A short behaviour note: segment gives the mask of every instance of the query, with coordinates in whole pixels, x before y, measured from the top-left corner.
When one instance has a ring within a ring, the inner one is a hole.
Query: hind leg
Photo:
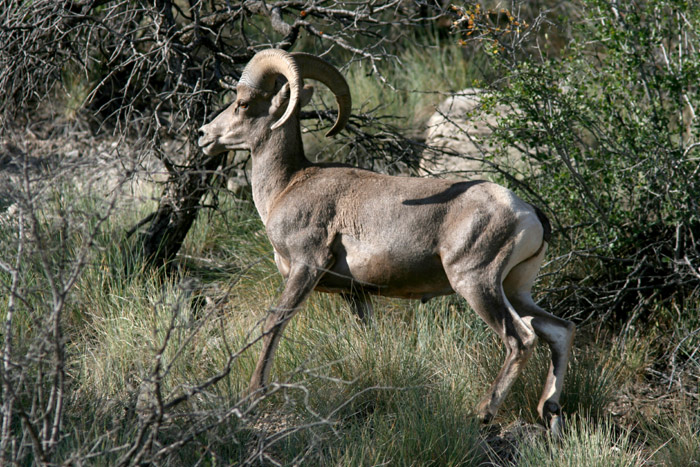
[[[575,332],[575,326],[571,322],[557,317],[547,312],[534,303],[531,294],[532,285],[539,270],[544,254],[544,248],[539,254],[515,266],[507,275],[503,284],[505,293],[508,299],[522,319],[530,323],[536,334],[548,344],[551,352],[551,361],[544,389],[538,404],[538,412],[544,423],[555,433],[560,432],[563,427],[563,421],[561,415],[560,398],[571,349]]]
[[[496,332],[503,342],[507,351],[505,360],[499,373],[484,397],[477,407],[477,413],[483,422],[490,422],[494,417],[512,385],[524,367],[535,346],[537,338],[534,331],[517,313],[504,294],[500,280],[496,275],[471,274],[463,275],[461,279],[453,283],[453,288],[466,299],[472,309]]]

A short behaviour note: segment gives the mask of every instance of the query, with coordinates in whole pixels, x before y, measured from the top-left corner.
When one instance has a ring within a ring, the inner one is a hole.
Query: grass
[[[372,327],[362,326],[338,297],[316,293],[289,326],[279,348],[272,376],[282,387],[265,401],[252,421],[217,425],[168,459],[196,460],[203,445],[211,459],[247,460],[253,441],[264,433],[272,440],[264,453],[284,465],[300,458],[321,465],[478,465],[490,456],[484,445],[484,434],[471,411],[500,366],[504,351],[492,333],[457,297],[438,298],[426,304],[386,299],[377,300],[378,317]],[[134,438],[139,417],[134,411],[168,330],[172,331],[161,358],[164,366],[162,394],[172,398],[225,368],[229,350],[244,346],[264,309],[272,304],[282,285],[271,258],[271,250],[250,203],[225,198],[221,213],[201,217],[187,243],[179,272],[169,277],[145,270],[129,279],[120,274],[125,256],[117,233],[143,214],[130,211],[110,219],[96,239],[89,265],[75,286],[65,317],[70,388],[75,393],[66,413],[66,431],[74,434],[64,440],[62,459],[67,459],[88,444],[111,448]],[[633,378],[648,353],[643,343],[622,353],[606,339],[577,342],[563,403],[569,413],[574,413],[567,436],[557,445],[541,436],[519,441],[517,465],[642,465],[651,459],[669,465],[697,461],[696,437],[698,426],[689,404],[669,419],[648,425],[648,441],[641,442],[608,419],[605,410],[626,378]],[[173,412],[183,417],[194,411],[211,415],[237,404],[253,368],[255,348],[237,359],[229,376]],[[541,345],[498,417],[503,426],[521,419],[532,422],[549,355]],[[30,315],[17,321],[23,342],[34,338]],[[24,276],[40,300],[43,280],[38,272]],[[163,443],[177,439],[177,429],[166,425],[160,434]],[[79,245],[79,234],[60,238],[64,244]],[[218,304],[211,307],[194,299],[202,296]],[[71,255],[54,247],[55,260]],[[81,209],[86,212],[99,206],[87,202]],[[111,463],[117,456],[105,455],[100,462]],[[114,440],[104,439],[104,433],[113,434]]]
[[[585,418],[575,417],[569,424],[567,432],[561,440],[552,440],[546,437],[536,438],[531,444],[527,444],[522,447],[519,453],[517,464],[522,467],[561,466],[622,467],[630,467],[646,465],[650,461],[649,456],[636,440],[630,431],[626,429],[621,429],[610,422],[606,421],[596,424]]]
[[[435,107],[450,94],[469,87],[478,87],[483,82],[485,64],[480,61],[478,57],[466,57],[464,48],[447,39],[433,38],[429,45],[408,45],[402,52],[399,59],[383,70],[386,81],[391,84],[379,85],[381,80],[362,62],[350,65],[346,73],[347,80],[352,83],[354,107],[367,112],[381,102],[381,114],[398,116],[397,125],[415,130],[435,112]],[[432,72],[426,73],[426,68]]]
[[[55,451],[54,463],[83,460],[94,465],[113,465],[137,437],[156,407],[154,394],[168,402],[188,393],[222,371],[229,370],[222,379],[167,409],[154,432],[153,444],[167,451],[152,461],[165,465],[221,464],[398,465],[483,465],[487,460],[497,465],[691,465],[700,462],[697,441],[699,426],[697,392],[653,419],[635,413],[626,420],[613,419],[608,406],[635,384],[651,385],[648,369],[662,365],[654,328],[628,336],[623,347],[612,334],[582,332],[577,339],[562,402],[571,427],[559,442],[541,433],[515,439],[510,457],[499,458],[489,446],[516,423],[536,423],[535,412],[550,354],[541,344],[502,408],[494,427],[481,427],[473,415],[475,405],[497,373],[504,356],[499,340],[459,297],[438,298],[425,303],[377,298],[374,325],[362,326],[338,297],[315,293],[289,325],[279,347],[271,377],[277,388],[251,413],[241,401],[257,357],[258,346],[231,357],[254,340],[265,309],[271,306],[283,287],[264,230],[251,201],[221,195],[218,211],[204,211],[188,236],[175,272],[167,277],[160,271],[140,270],[128,277],[124,272],[131,261],[124,232],[154,207],[148,202],[122,206],[99,227],[94,221],[105,203],[55,183],[45,189],[54,194],[36,209],[46,244],[28,241],[22,266],[21,301],[15,304],[12,333],[16,363],[22,366],[19,403],[35,408],[48,402],[41,389],[51,385],[51,358],[34,358],[45,343],[52,302],[48,281],[52,277],[65,277],[91,230],[98,229],[88,248],[87,265],[70,292],[61,317],[66,356],[66,401],[61,441]],[[458,47],[442,47],[427,55],[416,48],[407,48],[403,68],[386,71],[400,90],[385,100],[386,90],[358,64],[348,70],[359,108],[383,101],[388,115],[405,108],[418,109],[401,122],[415,124],[442,98],[441,92],[471,86],[475,74],[448,65],[462,59]],[[10,264],[17,246],[17,219],[4,219],[0,222],[3,262]],[[677,335],[669,344],[692,370],[697,334]],[[0,301],[0,321],[8,318],[8,300]],[[21,444],[21,423],[17,420],[12,433]],[[9,289],[10,275],[0,271],[3,287]],[[679,328],[695,330],[692,315]],[[426,60],[438,73],[425,74]],[[435,93],[415,94],[410,89],[429,89]],[[47,256],[48,269],[40,260],[42,250]]]
[[[422,305],[416,302],[376,299],[377,318],[371,327],[360,324],[343,302],[333,295],[315,294],[288,327],[276,357],[272,378],[279,386],[253,416],[216,424],[161,461],[189,463],[199,460],[245,462],[262,439],[266,459],[286,465],[302,460],[318,465],[479,465],[494,455],[483,444],[489,433],[479,426],[472,410],[499,368],[504,354],[497,338],[458,297],[439,298]],[[65,318],[71,401],[66,412],[66,436],[58,458],[66,460],[93,445],[107,451],[135,439],[141,417],[139,405],[152,379],[155,357],[161,354],[161,394],[168,401],[226,368],[229,352],[243,347],[282,285],[271,258],[271,250],[250,203],[223,198],[221,213],[200,217],[185,247],[179,272],[167,277],[155,272],[142,271],[129,279],[120,274],[125,256],[117,233],[143,213],[131,212],[111,218],[96,239],[96,247],[88,266],[73,290]],[[697,460],[696,438],[698,426],[689,405],[670,418],[645,427],[646,440],[611,421],[605,409],[622,385],[637,372],[648,350],[642,344],[623,353],[607,339],[577,341],[563,402],[572,422],[564,439],[555,443],[542,435],[518,440],[516,448],[517,465],[644,465],[652,460],[669,465]],[[221,416],[224,409],[238,406],[256,358],[256,347],[235,359],[229,376],[172,410],[170,416],[200,426]],[[520,420],[535,422],[535,409],[548,363],[548,351],[541,345],[503,407],[498,422],[505,427]],[[164,446],[179,439],[179,425],[173,421],[160,427],[159,438]],[[24,341],[33,338],[27,315],[19,322]],[[118,460],[116,454],[104,454],[94,460],[108,464]],[[75,236],[62,239],[69,244],[80,240]]]
[[[161,459],[187,463],[205,457],[233,462],[248,461],[254,440],[266,440],[264,455],[285,465],[302,459],[320,465],[478,465],[493,455],[484,445],[486,435],[471,411],[498,370],[504,355],[500,342],[459,297],[436,298],[426,304],[390,299],[376,299],[377,318],[371,327],[360,324],[343,302],[333,295],[315,294],[288,327],[277,353],[272,378],[280,388],[264,401],[258,413],[243,420],[233,417],[199,434],[182,449]],[[223,197],[220,212],[201,216],[185,245],[179,270],[170,276],[146,270],[125,277],[128,241],[121,233],[152,207],[124,209],[101,225],[86,267],[73,289],[64,314],[68,377],[72,397],[65,413],[66,434],[58,458],[66,460],[93,445],[107,451],[135,439],[141,417],[139,406],[153,379],[156,357],[163,368],[158,374],[162,397],[169,401],[225,369],[231,353],[248,344],[265,308],[271,306],[282,287],[263,228],[250,201]],[[626,381],[638,379],[654,353],[642,334],[620,349],[609,336],[587,337],[577,342],[562,403],[571,416],[570,431],[556,444],[541,435],[517,441],[517,465],[641,465],[653,461],[666,465],[690,465],[697,460],[698,411],[692,400],[661,419],[644,423],[645,440],[611,421],[606,409]],[[90,228],[71,230],[55,218],[90,219],[103,205],[98,202],[63,190],[64,197],[51,197],[38,216],[47,241],[48,263],[58,277],[62,263],[69,265]],[[222,408],[238,407],[256,358],[256,347],[234,359],[229,376],[171,410],[171,416],[201,425],[222,415]],[[15,318],[17,352],[29,351],[42,334],[41,303],[46,300],[47,273],[34,255],[23,267],[28,301]],[[518,421],[536,422],[535,409],[550,356],[541,344],[498,415],[503,427]],[[160,427],[159,438],[166,446],[182,435],[173,421]],[[95,459],[106,464],[116,461],[118,452]],[[13,244],[13,230],[4,225],[7,244]],[[26,370],[37,378],[41,369]]]
[[[700,436],[700,409],[696,401],[692,402],[686,399],[679,402],[672,412],[664,416],[659,420],[645,420],[646,429],[650,434],[651,442],[658,447],[654,454],[654,460],[663,465],[685,465],[689,466],[700,465],[700,444],[698,440]]]

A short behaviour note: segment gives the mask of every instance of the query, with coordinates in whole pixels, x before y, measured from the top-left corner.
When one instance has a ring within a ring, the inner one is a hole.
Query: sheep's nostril
[[[202,128],[201,128],[197,130],[197,133],[198,139],[202,139],[205,135],[205,133]]]

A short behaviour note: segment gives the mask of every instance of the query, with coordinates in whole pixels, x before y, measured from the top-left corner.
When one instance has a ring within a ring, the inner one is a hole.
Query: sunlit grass
[[[524,467],[560,466],[629,467],[647,465],[649,460],[649,454],[643,449],[643,445],[634,438],[629,430],[616,427],[613,423],[606,421],[595,423],[584,417],[575,417],[570,422],[566,433],[562,439],[553,439],[549,437],[535,437],[532,442],[522,445],[517,456],[517,465]]]
[[[412,301],[375,299],[376,317],[370,326],[362,325],[338,296],[315,294],[289,325],[273,366],[272,381],[289,387],[272,395],[262,407],[266,413],[287,414],[301,426],[324,421],[313,430],[302,428],[274,447],[282,458],[292,459],[311,442],[313,458],[339,464],[370,465],[376,462],[421,463],[441,465],[468,465],[478,463],[485,455],[473,409],[499,369],[504,355],[500,341],[459,297],[437,298],[423,305]],[[76,287],[70,310],[70,373],[85,411],[89,401],[98,401],[93,410],[108,427],[116,409],[133,404],[152,375],[155,357],[162,351],[162,364],[167,368],[162,381],[164,395],[172,396],[222,370],[230,354],[256,335],[256,327],[281,291],[282,281],[275,269],[263,228],[250,204],[230,199],[223,201],[221,213],[200,217],[183,250],[181,267],[168,277],[160,271],[138,270],[126,275],[130,262],[127,239],[118,235],[122,224],[133,224],[144,212],[128,212],[109,221],[96,241],[98,247]],[[535,357],[501,413],[503,423],[522,417],[532,421],[549,354],[544,347]],[[234,401],[241,397],[254,367],[257,345],[237,359],[229,376],[192,404],[212,409],[223,400]],[[578,398],[610,393],[616,381],[604,378],[599,354],[583,353],[575,356],[569,381]],[[586,405],[569,404],[570,409],[581,411],[600,402],[596,399]],[[581,384],[591,375],[599,378],[595,383]]]
[[[423,304],[413,301],[374,298],[376,317],[370,326],[360,323],[339,296],[315,293],[289,324],[274,361],[270,383],[278,389],[260,405],[260,419],[218,427],[201,441],[238,460],[246,459],[246,444],[221,444],[220,440],[255,436],[261,426],[279,438],[268,450],[288,464],[301,456],[319,464],[348,465],[374,465],[378,463],[434,465],[479,465],[489,454],[473,409],[499,370],[505,355],[500,341],[459,296],[443,297]],[[65,447],[106,440],[104,433],[113,433],[117,442],[126,442],[134,433],[137,416],[131,414],[153,373],[155,357],[162,351],[162,395],[173,398],[224,369],[231,354],[259,335],[259,323],[284,286],[262,226],[250,202],[222,198],[219,212],[200,216],[172,274],[138,269],[127,275],[130,259],[122,225],[133,225],[147,209],[121,212],[106,223],[66,309],[68,371],[75,394],[65,420],[76,434]],[[558,458],[553,455],[553,444],[544,437],[521,441],[517,448],[521,465],[641,465],[651,452],[663,463],[694,461],[697,421],[688,409],[647,429],[651,434],[643,455],[628,433],[607,422],[605,408],[625,381],[639,379],[653,354],[642,336],[629,339],[623,353],[612,338],[582,338],[574,351],[562,401],[572,427],[557,449],[567,452]],[[550,353],[542,342],[495,421],[504,426],[519,420],[536,422],[535,411]],[[258,344],[235,359],[229,376],[177,409],[215,413],[223,405],[237,404],[243,395],[257,358]],[[178,459],[198,459],[197,452],[184,449]],[[27,340],[36,328],[29,325],[21,330]],[[64,242],[79,244],[80,236],[63,238]],[[80,208],[86,212],[100,205],[87,203]],[[177,436],[172,425],[164,436]],[[52,250],[65,258],[71,252]],[[16,322],[34,322],[27,315]],[[37,274],[37,287],[43,282]]]

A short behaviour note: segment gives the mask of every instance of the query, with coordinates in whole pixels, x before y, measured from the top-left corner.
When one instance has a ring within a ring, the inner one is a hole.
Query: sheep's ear
[[[314,87],[311,85],[305,85],[302,89],[301,93],[300,104],[300,108],[302,108],[308,104],[310,102],[314,92]]]
[[[289,100],[290,95],[288,83],[285,83],[283,87],[273,96],[270,109],[271,114],[278,118],[282,115],[285,110]],[[300,104],[300,108],[308,104],[313,96],[314,88],[310,85],[306,85],[301,89]]]

